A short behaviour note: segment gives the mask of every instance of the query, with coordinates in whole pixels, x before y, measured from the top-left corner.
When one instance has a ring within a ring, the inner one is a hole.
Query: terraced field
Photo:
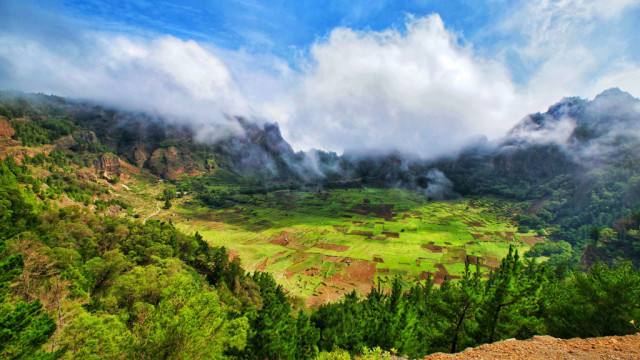
[[[224,245],[233,256],[240,256],[246,269],[272,272],[290,293],[305,299],[309,306],[335,300],[354,289],[366,293],[373,284],[388,282],[397,276],[407,284],[433,277],[438,284],[446,277],[457,278],[463,270],[465,260],[469,255],[474,263],[480,258],[480,264],[487,272],[496,266],[512,245],[523,252],[541,238],[517,233],[511,218],[520,209],[512,204],[497,200],[481,200],[429,201],[419,194],[395,189],[351,189],[326,191],[315,193],[291,191],[281,191],[250,197],[250,202],[225,209],[207,209],[188,197],[175,201],[171,211],[164,212],[159,216],[172,216],[173,223],[188,233],[198,232],[214,245]]]

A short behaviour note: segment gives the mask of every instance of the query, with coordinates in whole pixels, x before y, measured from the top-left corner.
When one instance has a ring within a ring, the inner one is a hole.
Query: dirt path
[[[611,360],[627,360],[640,359],[640,333],[635,335],[581,339],[577,338],[566,340],[558,339],[548,336],[537,336],[527,341],[507,340],[474,348],[455,354],[447,354],[439,353],[428,356],[422,360],[495,360],[502,359],[545,360],[549,359],[560,360],[598,360],[602,359]]]
[[[143,223],[146,223],[147,220],[152,217],[158,214],[161,210],[160,206],[158,204],[157,206],[157,210],[153,213],[147,216],[143,221]]]

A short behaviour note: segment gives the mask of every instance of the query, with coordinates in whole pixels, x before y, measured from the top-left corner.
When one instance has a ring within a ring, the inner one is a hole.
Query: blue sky
[[[255,47],[272,51],[282,56],[287,56],[292,47],[303,48],[329,33],[336,27],[347,27],[360,30],[381,30],[391,27],[401,27],[409,14],[422,16],[437,12],[449,26],[472,36],[491,20],[491,14],[500,14],[490,4],[479,1],[436,0],[432,1],[279,1],[232,0],[228,1],[183,1],[178,3],[165,1],[88,1],[66,1],[49,5],[70,15],[83,17],[98,22],[125,25],[147,29],[160,33],[167,33],[182,38],[192,38],[202,41],[209,41],[228,48]],[[507,1],[499,6],[506,6]]]
[[[529,112],[541,111],[564,96],[592,97],[605,89],[614,86],[640,97],[640,0],[518,0],[314,1],[193,1],[3,0],[0,4],[0,89],[53,93],[151,113],[196,127],[201,141],[213,141],[237,129],[229,126],[228,115],[241,115],[260,121],[279,122],[286,137],[298,149],[321,148],[340,152],[351,149],[390,149],[434,157],[481,138],[497,139]]]

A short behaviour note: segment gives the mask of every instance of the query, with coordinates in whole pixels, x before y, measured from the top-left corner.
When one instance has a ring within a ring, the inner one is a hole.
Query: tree
[[[257,359],[296,359],[298,353],[296,337],[296,320],[291,313],[291,305],[281,286],[277,284],[271,275],[267,273],[255,272],[252,277],[253,281],[259,286],[262,300],[262,306],[249,314],[251,332],[245,354]]]
[[[489,280],[486,282],[484,296],[477,315],[479,328],[478,339],[480,343],[490,343],[496,340],[511,337],[524,338],[540,332],[542,321],[536,316],[539,308],[539,295],[544,279],[544,272],[536,267],[535,259],[525,265],[520,260],[517,252],[510,248],[507,256],[503,259],[499,268],[491,274]]]
[[[603,263],[597,262],[590,269],[588,274],[574,272],[572,281],[559,283],[550,291],[546,295],[548,309],[546,315],[549,333],[555,336],[566,338],[573,337],[586,337],[624,335],[636,332],[629,322],[640,318],[640,273],[628,263],[624,263],[616,268],[610,269]]]
[[[470,269],[470,261],[468,257],[465,263],[465,271],[460,282],[445,281],[440,288],[441,300],[440,311],[448,321],[449,325],[445,333],[450,338],[450,353],[456,353],[461,336],[464,344],[470,340],[465,339],[465,335],[469,335],[468,333],[473,330],[473,325],[468,323],[474,321],[473,317],[477,307],[482,299],[481,295],[482,291],[481,276],[479,264],[476,263],[476,269],[473,273]]]
[[[7,303],[6,298],[9,283],[20,273],[24,263],[21,255],[13,255],[0,262],[0,357],[8,359],[25,359],[29,358],[44,359],[56,359],[63,355],[64,349],[51,353],[46,352],[41,348],[49,339],[56,329],[55,321],[43,312],[42,303],[38,300],[30,303],[20,302],[14,306]],[[0,253],[4,253],[4,240],[0,240]]]

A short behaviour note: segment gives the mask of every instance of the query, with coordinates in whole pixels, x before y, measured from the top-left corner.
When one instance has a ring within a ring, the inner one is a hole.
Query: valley
[[[265,271],[271,273],[290,295],[297,297],[309,307],[336,301],[354,289],[365,295],[373,285],[388,289],[393,279],[400,279],[406,288],[429,278],[438,285],[445,280],[461,278],[467,256],[473,264],[479,263],[486,278],[512,246],[521,253],[545,239],[534,232],[519,233],[513,217],[526,209],[526,205],[493,198],[472,198],[441,201],[429,199],[422,194],[406,190],[364,188],[315,191],[282,190],[244,197],[244,202],[221,208],[205,206],[189,193],[171,199],[172,208],[164,209],[162,199],[164,189],[176,189],[172,183],[159,183],[152,175],[142,176],[140,170],[122,162],[120,182],[114,186],[102,179],[102,185],[110,189],[109,198],[121,199],[130,206],[129,210],[121,209],[111,213],[133,219],[170,221],[185,234],[199,233],[211,246],[224,246],[232,259],[238,257],[246,271]],[[87,168],[76,171],[91,171]]]
[[[235,118],[242,132],[213,144],[196,142],[190,129],[179,128],[142,114],[133,114],[41,95],[26,95],[26,99],[0,92],[0,265],[5,275],[0,281],[1,313],[25,318],[25,327],[8,325],[12,337],[1,354],[45,353],[53,358],[175,358],[195,354],[200,357],[313,359],[388,358],[397,353],[417,358],[433,352],[452,352],[506,338],[526,339],[541,333],[563,338],[636,333],[640,289],[640,210],[640,162],[636,161],[640,142],[615,128],[602,130],[610,117],[632,124],[635,114],[621,110],[640,101],[611,89],[589,103],[572,98],[550,107],[548,113],[529,115],[501,144],[467,149],[454,159],[425,160],[395,153],[360,156],[319,151],[294,152],[275,124],[258,124]],[[565,144],[529,142],[537,136],[522,134],[555,128],[567,112],[582,122]],[[612,115],[600,116],[601,103],[612,104]],[[596,147],[608,149],[607,156],[590,151]]]
[[[188,198],[175,202],[173,209],[176,226],[187,233],[198,232],[213,245],[224,246],[233,256],[239,256],[248,271],[266,271],[274,274],[277,280],[293,295],[306,299],[309,306],[336,300],[354,289],[364,294],[380,281],[383,285],[396,278],[401,279],[407,286],[431,276],[436,283],[442,283],[445,277],[456,280],[462,272],[467,255],[474,264],[479,260],[486,273],[496,267],[512,245],[523,253],[533,243],[543,239],[532,234],[517,234],[512,219],[517,207],[507,202],[487,199],[475,200],[427,201],[424,196],[403,190],[351,189],[310,193],[295,191],[279,191],[263,195],[253,195],[250,203],[236,205],[230,208],[214,210],[199,206]]]

